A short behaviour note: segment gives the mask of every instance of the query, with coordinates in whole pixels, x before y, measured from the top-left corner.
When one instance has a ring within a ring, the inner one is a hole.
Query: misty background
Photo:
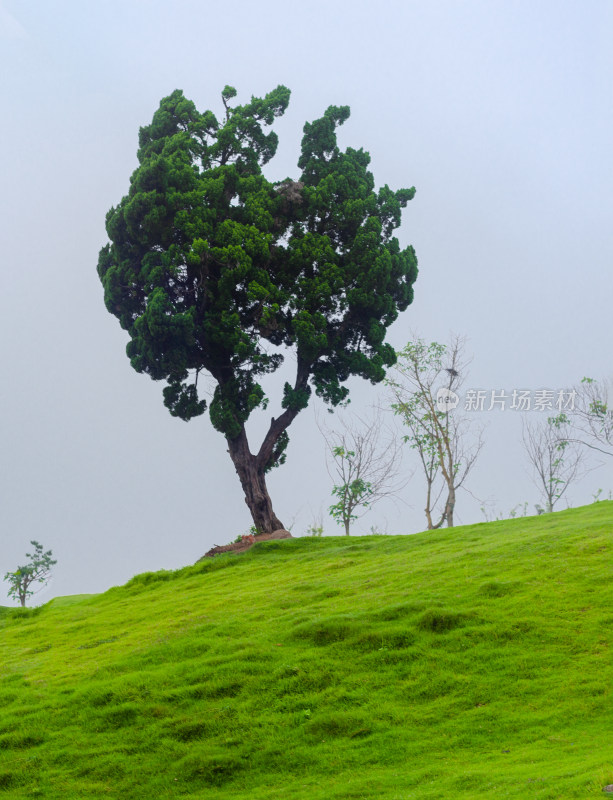
[[[0,96],[2,112],[0,223],[2,262],[0,269],[0,574],[21,564],[33,538],[58,559],[52,582],[33,602],[59,595],[102,591],[140,572],[191,564],[214,544],[225,544],[250,527],[251,520],[224,441],[205,416],[186,423],[171,417],[161,401],[163,385],[133,371],[125,354],[127,336],[105,308],[96,269],[106,212],[127,193],[136,158],[139,127],[149,123],[161,99],[178,87],[200,108],[220,113],[223,85],[236,86],[238,104],[284,83],[293,91],[288,112],[274,124],[281,143],[265,173],[272,180],[295,177],[303,124],[320,116],[330,104],[351,105],[351,117],[339,131],[339,144],[368,150],[376,186],[417,187],[397,234],[402,246],[413,243],[420,264],[414,302],[389,331],[388,340],[400,349],[413,331],[427,340],[446,341],[450,332],[466,336],[471,365],[465,387],[493,391],[564,389],[586,376],[611,376],[613,121],[613,4],[606,2],[463,0],[289,3],[272,0],[225,5],[185,0],[102,0],[85,3],[74,0],[0,0]],[[481,505],[504,514],[518,504],[540,502],[521,443],[521,414],[508,410],[484,412],[485,447],[457,507],[457,524],[484,521]],[[315,415],[335,425],[316,401],[291,425],[287,463],[268,477],[276,514],[301,536],[322,511],[326,535],[343,532],[327,514],[332,486]],[[424,483],[417,471],[397,503],[381,503],[355,525],[356,532],[412,533],[424,529]],[[568,493],[572,506],[591,502],[596,490],[613,491],[613,462],[591,460],[592,471]],[[385,400],[384,388],[353,380],[351,407],[360,413]],[[279,408],[279,394],[270,388],[270,416]],[[406,473],[417,463],[407,448]],[[0,604],[9,602],[1,585]]]

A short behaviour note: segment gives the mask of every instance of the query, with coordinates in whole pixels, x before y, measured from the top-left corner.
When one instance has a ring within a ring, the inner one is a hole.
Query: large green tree
[[[349,107],[329,107],[323,117],[305,125],[299,162],[300,178],[274,183],[265,178],[261,169],[275,154],[279,137],[264,130],[286,111],[291,92],[283,86],[244,105],[231,105],[237,91],[227,85],[221,94],[225,112],[220,120],[210,111],[202,113],[178,90],[163,99],[150,124],[139,131],[138,167],[132,175],[128,194],[107,214],[106,227],[110,242],[100,252],[98,272],[104,287],[106,306],[131,337],[126,350],[134,369],[166,382],[164,401],[171,414],[186,421],[204,412],[207,404],[197,391],[200,372],[211,376],[216,386],[208,409],[212,425],[224,435],[257,530],[268,532],[283,527],[273,510],[265,479],[266,472],[284,461],[290,423],[308,403],[312,390],[333,407],[349,395],[345,383],[352,374],[379,383],[396,356],[385,340],[386,329],[411,302],[418,266],[412,246],[402,250],[392,232],[400,225],[401,210],[414,195],[414,188],[394,191],[385,186],[375,191],[367,152],[350,148],[342,152],[337,145],[336,128],[349,118]],[[251,452],[245,426],[254,409],[267,407],[260,376],[277,371],[289,349],[296,355],[294,384],[285,383],[279,416],[273,417],[259,448]]]

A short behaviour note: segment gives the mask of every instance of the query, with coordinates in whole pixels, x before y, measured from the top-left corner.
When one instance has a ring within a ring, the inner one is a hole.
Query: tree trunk
[[[449,490],[445,511],[445,516],[447,527],[453,527],[454,525],[455,492],[455,487],[451,486]]]
[[[349,519],[345,519],[344,522],[345,531],[345,535],[349,536],[350,534],[350,521]]]
[[[425,512],[427,520],[427,530],[433,530],[434,526],[432,518],[431,501],[432,485],[432,481],[427,477],[427,501],[425,509]]]
[[[447,518],[450,506],[450,496],[448,495],[446,502],[438,522],[435,525],[432,518],[432,509],[430,509],[432,481],[428,480],[428,491],[427,504],[425,510],[426,516],[427,518],[428,530],[439,530]]]
[[[274,512],[265,479],[265,470],[257,458],[250,451],[244,427],[239,436],[234,439],[227,439],[229,452],[242,485],[247,505],[258,533],[270,533],[285,528]]]

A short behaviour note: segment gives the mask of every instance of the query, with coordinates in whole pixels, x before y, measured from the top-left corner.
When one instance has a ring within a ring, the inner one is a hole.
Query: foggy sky
[[[106,212],[125,195],[135,166],[139,126],[148,124],[162,97],[179,88],[202,110],[220,111],[223,85],[236,86],[239,103],[283,83],[293,90],[289,110],[275,125],[281,146],[264,173],[272,180],[295,176],[303,123],[319,117],[330,104],[350,104],[352,116],[339,131],[339,144],[369,150],[376,184],[417,188],[398,233],[401,245],[414,244],[420,264],[414,302],[389,332],[389,341],[400,348],[413,330],[428,340],[444,341],[451,331],[467,336],[472,362],[467,386],[490,390],[565,388],[587,374],[597,378],[611,374],[613,119],[613,5],[609,2],[454,0],[439,2],[238,2],[231,6],[186,0],[20,1],[0,0],[0,95],[2,100],[0,334],[0,573],[16,567],[36,538],[58,558],[54,581],[36,602],[58,595],[101,591],[142,571],[191,564],[213,544],[225,544],[252,524],[223,439],[204,416],[187,424],[170,416],[162,404],[162,385],[134,372],[125,354],[126,335],[105,308],[96,269]],[[508,411],[485,414],[486,446],[469,485],[472,494],[458,497],[459,523],[482,521],[482,501],[504,513],[522,501],[539,502],[521,449],[521,415]],[[326,514],[332,486],[315,420],[316,403],[292,424],[287,463],[270,476],[269,487],[277,514],[300,535],[323,508],[327,535],[342,531]],[[403,492],[404,504],[380,506],[356,525],[356,533],[374,526],[393,534],[423,530],[423,486],[417,473]],[[596,489],[613,490],[613,463],[594,469],[568,497],[574,505],[589,502]],[[351,405],[361,411],[384,397],[382,389],[354,380]],[[271,388],[271,414],[279,406]]]

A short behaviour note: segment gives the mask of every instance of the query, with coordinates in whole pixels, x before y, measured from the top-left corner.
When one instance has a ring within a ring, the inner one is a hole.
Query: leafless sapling
[[[572,483],[582,475],[583,453],[580,443],[573,439],[573,434],[569,419],[565,413],[561,413],[556,416],[534,422],[523,422],[523,440],[524,448],[533,469],[535,483],[539,488],[544,504],[544,511],[551,513],[556,503],[562,498]]]
[[[607,456],[613,457],[613,380],[600,380],[584,377],[578,386],[572,392],[573,406],[569,411],[569,423],[572,429],[569,433],[570,439],[581,444],[594,451]]]
[[[339,418],[339,427],[335,430],[319,425],[325,441],[328,471],[334,482],[332,493],[336,501],[329,509],[330,514],[338,523],[343,525],[346,535],[350,534],[351,523],[371,508],[375,503],[400,491],[406,483],[399,475],[402,452],[397,436],[385,425],[381,410],[375,410],[368,418],[347,414]]]
[[[453,527],[458,489],[463,486],[483,446],[482,433],[457,405],[459,401],[458,392],[466,374],[465,339],[453,335],[449,344],[429,343],[417,337],[397,353],[397,362],[386,381],[392,395],[392,408],[401,418],[408,431],[403,439],[417,452],[426,482],[426,498],[425,511],[428,530],[438,529],[445,523],[449,527]]]

